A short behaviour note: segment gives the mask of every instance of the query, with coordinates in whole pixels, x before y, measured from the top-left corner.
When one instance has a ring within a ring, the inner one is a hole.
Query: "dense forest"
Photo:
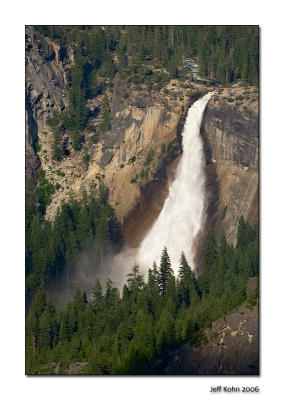
[[[102,183],[96,191],[98,197],[94,193],[96,186],[95,183],[89,195],[84,192],[82,201],[75,200],[72,196],[58,211],[53,224],[44,219],[45,208],[51,201],[50,196],[54,191],[54,186],[44,178],[44,172],[40,170],[36,179],[40,183],[36,186],[34,182],[28,182],[26,189],[26,299],[28,307],[37,288],[42,285],[47,285],[59,277],[65,267],[80,251],[85,250],[95,243],[99,258],[103,258],[105,250],[114,242],[118,247],[121,239],[119,227],[116,222],[113,209],[107,202],[108,190]]]
[[[99,75],[111,78],[117,70],[123,71],[129,68],[134,74],[144,64],[153,60],[163,67],[174,77],[179,77],[183,71],[183,58],[191,56],[198,56],[202,73],[206,76],[216,79],[222,83],[228,83],[240,78],[254,85],[258,83],[258,66],[259,48],[258,41],[259,35],[258,26],[243,26],[239,25],[231,26],[142,26],[40,26],[36,27],[42,34],[61,44],[75,44],[77,52],[77,58],[89,62],[92,69],[99,71]],[[119,59],[114,63],[114,55]]]
[[[82,362],[81,374],[141,374],[154,357],[185,341],[198,345],[202,340],[202,330],[208,326],[219,317],[223,316],[245,301],[249,307],[255,305],[258,295],[258,231],[241,217],[239,221],[237,243],[235,248],[226,242],[224,235],[216,244],[213,231],[209,230],[204,258],[204,271],[198,278],[192,271],[184,255],[181,255],[178,277],[174,276],[167,248],[163,250],[159,267],[154,263],[148,272],[147,283],[140,273],[138,265],[134,265],[121,294],[108,279],[104,291],[98,279],[94,284],[91,296],[88,300],[86,294],[78,289],[73,301],[69,301],[65,311],[57,311],[43,286],[39,286],[34,296],[27,316],[26,327],[26,374],[54,374],[54,362],[59,368],[58,373],[66,373],[71,362]]]
[[[193,56],[197,58],[201,74],[224,84],[229,84],[241,78],[247,85],[257,85],[259,70],[259,35],[257,26],[101,26],[34,26],[39,32],[62,45],[70,45],[75,51],[75,61],[72,67],[68,85],[69,107],[63,112],[49,119],[49,123],[54,133],[54,158],[60,160],[63,156],[62,144],[60,140],[60,131],[67,129],[72,131],[72,142],[75,149],[80,150],[82,143],[82,137],[79,132],[86,128],[94,132],[94,127],[89,123],[90,117],[86,104],[88,100],[104,93],[112,87],[112,79],[117,75],[124,79],[130,84],[134,84],[139,91],[141,84],[146,84],[148,92],[160,90],[173,78],[183,80],[188,80],[188,75],[184,61],[186,57]],[[94,141],[98,140],[100,134],[111,127],[108,99],[105,95],[102,111],[102,120],[94,136]]]
[[[70,263],[79,253],[95,245],[97,262],[103,263],[104,256],[110,247],[120,248],[123,239],[112,208],[108,203],[108,190],[100,178],[79,201],[71,195],[59,209],[53,221],[45,220],[46,210],[57,187],[48,181],[43,170],[39,169],[34,177],[26,182],[26,271],[26,374],[47,374],[55,372],[50,363],[59,364],[59,373],[65,373],[72,362],[84,362],[80,374],[141,374],[153,358],[186,341],[197,345],[202,339],[202,331],[220,316],[224,316],[245,301],[250,306],[255,305],[258,294],[258,229],[240,218],[236,248],[226,242],[225,235],[216,242],[213,231],[209,229],[203,261],[203,273],[196,276],[181,253],[179,273],[175,278],[166,247],[162,253],[160,265],[149,266],[148,277],[142,276],[138,265],[134,265],[121,292],[108,280],[104,289],[98,279],[94,284],[91,297],[87,298],[84,288],[79,288],[73,300],[67,304],[66,310],[57,310],[48,294],[49,288],[65,271],[67,283]],[[48,117],[47,122],[53,134],[52,156],[57,162],[68,156],[64,151],[63,132],[71,131],[73,148],[76,152],[82,149],[84,139],[83,130],[94,132],[91,143],[97,143],[104,132],[111,130],[110,99],[114,77],[119,77],[138,90],[146,89],[148,93],[162,90],[172,78],[184,81],[189,79],[184,61],[187,56],[197,58],[202,75],[226,85],[240,79],[247,85],[258,85],[258,26],[34,26],[40,33],[63,46],[71,46],[75,56],[68,79],[67,91],[69,107]],[[88,107],[88,101],[99,96],[99,124],[92,125],[93,118]],[[86,151],[82,160],[87,164],[90,157]]]
[[[67,90],[69,98],[69,107],[59,114],[55,113],[48,118],[47,122],[53,132],[52,155],[55,160],[60,161],[65,157],[62,133],[67,129],[72,135],[72,146],[77,151],[81,149],[83,139],[82,130],[87,129],[93,131],[92,142],[100,141],[100,135],[111,128],[109,93],[112,87],[112,80],[116,74],[138,87],[142,83],[146,83],[148,91],[159,90],[173,77],[185,80],[183,59],[188,56],[197,56],[204,76],[210,76],[226,83],[241,78],[251,84],[256,84],[258,76],[258,27],[251,26],[74,26],[36,26],[37,30],[57,43],[71,46],[75,53],[75,60],[70,72],[69,82]],[[96,199],[93,191],[91,197],[79,203],[73,199],[61,209],[52,225],[44,219],[46,207],[51,203],[51,196],[58,188],[46,179],[44,171],[39,170],[35,178],[26,184],[26,258],[27,298],[31,299],[35,287],[59,275],[63,265],[79,251],[94,241],[107,243],[110,236],[119,236],[113,212],[107,202],[107,189],[100,185],[100,197]],[[100,123],[96,128],[90,124],[90,116],[86,101],[99,95],[103,95],[100,112]],[[89,155],[85,147],[84,162],[88,163]],[[107,230],[108,223],[111,227],[111,235]],[[64,234],[63,229],[68,229],[70,233]]]

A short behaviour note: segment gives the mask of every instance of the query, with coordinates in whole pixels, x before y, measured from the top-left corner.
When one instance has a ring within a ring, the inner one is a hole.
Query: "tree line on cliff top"
[[[191,271],[184,256],[181,257],[179,277],[173,277],[170,260],[165,248],[159,267],[155,265],[149,270],[147,282],[135,265],[121,294],[109,280],[104,291],[99,282],[95,283],[91,298],[87,299],[84,293],[78,291],[73,301],[69,302],[65,311],[57,311],[45,290],[50,281],[57,278],[71,259],[95,242],[102,257],[110,243],[119,237],[114,214],[107,201],[107,189],[101,184],[97,195],[84,195],[82,201],[71,198],[59,210],[52,224],[44,219],[44,214],[54,189],[40,170],[34,182],[27,182],[26,197],[26,294],[27,308],[26,331],[26,373],[43,373],[42,366],[52,362],[58,362],[63,371],[73,361],[86,361],[85,373],[99,374],[138,373],[144,370],[149,360],[185,340],[195,343],[199,340],[201,331],[213,321],[246,300],[250,301],[257,297],[258,255],[258,232],[241,218],[239,222],[237,247],[227,244],[224,236],[216,243],[213,232],[209,231],[204,260],[204,271],[198,278]],[[257,85],[258,79],[258,27],[170,26],[109,26],[103,27],[81,26],[37,26],[39,32],[62,44],[70,44],[75,47],[75,62],[72,68],[68,86],[69,108],[48,120],[54,134],[53,155],[59,162],[62,158],[62,131],[69,129],[72,133],[73,146],[78,151],[81,146],[81,130],[88,128],[87,100],[103,94],[101,125],[98,130],[96,138],[103,132],[110,129],[110,109],[107,94],[116,73],[128,77],[133,84],[146,83],[148,88],[159,88],[171,78],[183,79],[183,57],[197,55],[203,75],[228,83],[240,78]]]
[[[137,89],[141,90],[140,84],[146,84],[148,92],[155,90],[160,90],[173,78],[184,80],[188,80],[184,59],[190,56],[197,57],[202,75],[226,84],[241,79],[248,84],[257,86],[259,71],[259,34],[257,26],[114,26],[35,26],[35,28],[44,35],[63,45],[67,44],[73,47],[75,55],[67,88],[69,99],[69,107],[63,112],[50,118],[49,123],[54,135],[53,157],[59,161],[63,158],[62,141],[60,131],[72,130],[72,144],[75,150],[81,150],[83,137],[80,132],[87,128],[94,132],[94,127],[90,122],[91,115],[86,105],[88,100],[104,93],[105,95],[101,111],[102,120],[94,136],[96,142],[100,134],[111,128],[110,111],[106,94],[111,89],[114,76],[118,73],[129,85],[134,84]]]
[[[182,69],[184,57],[197,56],[199,60],[202,74],[211,78],[215,78],[222,83],[229,83],[241,78],[251,84],[258,84],[259,60],[259,31],[258,26],[216,26],[212,25],[194,26],[172,26],[164,25],[158,26],[144,25],[118,26],[36,26],[40,32],[61,44],[75,44],[77,58],[82,57],[86,59],[97,72],[101,68],[100,74],[111,78],[117,69],[126,68],[128,64],[137,64],[148,61],[155,61],[157,65],[164,67],[172,76],[178,76]]]

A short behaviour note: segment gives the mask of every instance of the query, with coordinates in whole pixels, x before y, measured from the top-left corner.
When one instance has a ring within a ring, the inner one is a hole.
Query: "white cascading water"
[[[200,135],[200,128],[204,111],[207,104],[211,97],[212,93],[208,93],[200,99],[195,102],[189,109],[182,135],[183,141],[183,153],[177,169],[175,178],[171,184],[169,190],[169,194],[157,219],[142,242],[135,258],[140,267],[144,271],[151,267],[154,260],[159,266],[162,250],[166,245],[171,261],[171,265],[176,274],[178,270],[181,253],[183,250],[192,269],[195,269],[194,260],[194,240],[202,228],[205,220],[205,181],[204,172],[205,160],[203,150],[203,144]]]

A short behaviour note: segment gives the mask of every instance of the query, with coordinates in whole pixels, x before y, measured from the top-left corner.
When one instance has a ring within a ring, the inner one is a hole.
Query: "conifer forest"
[[[258,189],[258,122],[259,26],[234,25],[230,26],[200,25],[185,26],[149,25],[35,25],[26,27],[26,145],[25,234],[25,355],[27,375],[255,375],[259,374],[258,355],[259,254]],[[201,357],[201,350],[208,353],[211,369]],[[87,277],[81,264],[86,258],[90,273]],[[246,343],[242,346],[236,343],[241,334]],[[180,354],[179,367],[175,363],[173,354]],[[191,362],[199,368],[185,367]],[[60,293],[65,301],[58,303]],[[242,317],[243,306],[247,316]]]

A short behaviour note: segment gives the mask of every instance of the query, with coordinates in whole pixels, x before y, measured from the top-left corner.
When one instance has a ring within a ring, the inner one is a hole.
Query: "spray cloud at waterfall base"
[[[188,112],[185,125],[182,133],[183,141],[183,154],[177,169],[175,178],[170,186],[169,193],[161,212],[142,242],[136,256],[136,261],[143,272],[152,266],[154,260],[158,265],[163,249],[166,245],[173,269],[176,274],[179,267],[181,252],[183,251],[192,269],[195,269],[194,260],[195,253],[194,246],[194,242],[198,234],[204,225],[205,219],[205,180],[204,171],[205,161],[202,140],[200,136],[200,128],[204,111],[206,106],[213,93],[208,93],[192,105]]]
[[[63,274],[62,279],[57,281],[51,292],[56,304],[63,307],[71,297],[73,297],[78,287],[84,289],[89,295],[97,277],[105,287],[107,278],[111,279],[115,287],[121,290],[132,267],[137,263],[141,272],[147,277],[148,269],[152,267],[154,261],[159,265],[163,249],[166,245],[171,261],[172,268],[176,275],[179,268],[181,253],[183,251],[192,269],[196,267],[194,263],[195,251],[195,242],[204,225],[205,219],[205,180],[204,171],[205,161],[202,138],[200,136],[200,128],[204,111],[207,104],[211,97],[212,93],[208,93],[193,104],[189,110],[182,134],[183,142],[183,153],[176,172],[175,177],[170,185],[168,196],[158,217],[142,241],[138,249],[126,248],[116,255],[109,248],[102,267],[97,255],[96,246],[79,254],[69,267],[69,286],[66,288],[66,270]]]

